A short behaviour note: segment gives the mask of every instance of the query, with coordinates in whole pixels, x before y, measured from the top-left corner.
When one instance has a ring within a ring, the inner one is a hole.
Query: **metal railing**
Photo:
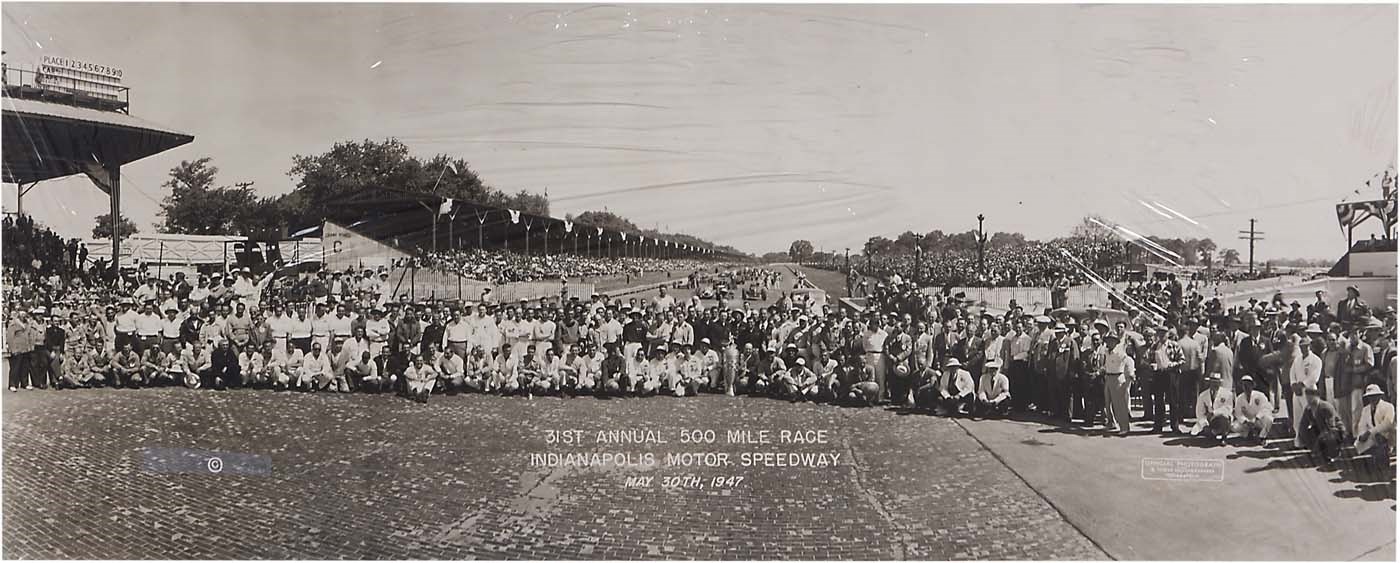
[[[75,77],[43,73],[39,71],[0,64],[0,74],[3,78],[3,90],[6,97],[37,100],[106,111],[129,113],[129,87],[116,85]]]

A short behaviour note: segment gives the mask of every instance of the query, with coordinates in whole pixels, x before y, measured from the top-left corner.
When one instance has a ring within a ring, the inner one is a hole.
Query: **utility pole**
[[[1257,219],[1249,219],[1250,227],[1248,231],[1238,231],[1242,236],[1237,238],[1249,241],[1249,274],[1254,275],[1254,266],[1255,244],[1256,241],[1264,240],[1262,236],[1264,233],[1255,230]]]

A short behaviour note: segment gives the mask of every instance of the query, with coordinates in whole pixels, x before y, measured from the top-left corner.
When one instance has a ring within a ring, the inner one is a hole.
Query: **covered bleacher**
[[[678,241],[602,229],[565,220],[463,201],[452,201],[447,206],[443,197],[386,189],[365,192],[353,199],[332,204],[338,222],[351,231],[409,253],[466,249],[500,250],[535,255],[551,255],[563,253],[594,257],[698,258],[727,259],[740,258],[722,252]]]

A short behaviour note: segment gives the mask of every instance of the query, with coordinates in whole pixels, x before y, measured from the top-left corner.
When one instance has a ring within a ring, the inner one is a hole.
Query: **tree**
[[[1198,240],[1195,246],[1195,253],[1199,256],[1200,262],[1208,268],[1211,266],[1214,254],[1217,249],[1217,245],[1209,238]]]
[[[586,211],[572,218],[577,223],[599,227],[612,231],[623,232],[638,232],[640,229],[629,220],[609,211]]]
[[[1232,248],[1227,248],[1222,250],[1219,252],[1221,265],[1227,267],[1234,265],[1239,264],[1241,260],[1238,251]]]
[[[814,252],[814,247],[810,241],[804,240],[797,240],[791,243],[788,253],[790,258],[794,261],[799,262],[803,262],[808,260]]]
[[[356,218],[363,211],[351,208],[333,209],[330,204],[374,190],[385,188],[417,193],[429,194],[487,205],[504,207],[536,215],[549,215],[549,207],[547,197],[522,190],[513,195],[508,195],[483,183],[465,160],[441,154],[428,159],[421,159],[410,154],[407,146],[398,140],[391,138],[380,142],[369,140],[336,143],[328,152],[316,155],[295,155],[288,175],[296,182],[295,199],[284,198],[284,211],[298,225],[316,224],[327,218],[345,220]]]
[[[863,246],[863,254],[867,257],[881,253],[887,253],[893,246],[893,241],[887,238],[879,236],[874,236],[869,238]]]
[[[160,214],[164,220],[161,230],[166,233],[185,234],[249,234],[251,224],[266,228],[281,215],[267,208],[271,203],[258,197],[252,188],[252,182],[239,183],[232,186],[215,187],[218,170],[209,156],[192,161],[183,161],[170,170],[170,178],[161,185],[171,191],[162,202]]]
[[[1109,224],[1097,215],[1091,214],[1082,218],[1080,223],[1073,228],[1070,235],[1071,238],[1080,238],[1090,240],[1110,240],[1115,237],[1112,231],[1102,226],[1101,224]]]
[[[111,215],[108,213],[96,217],[94,226],[91,232],[93,238],[111,238],[112,230]],[[135,234],[139,233],[139,227],[127,217],[120,217],[120,238],[125,238]]]

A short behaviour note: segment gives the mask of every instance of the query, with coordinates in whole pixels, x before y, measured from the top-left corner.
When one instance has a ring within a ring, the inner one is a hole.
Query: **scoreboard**
[[[59,56],[44,55],[36,79],[37,84],[45,88],[113,100],[118,100],[124,88],[121,84],[123,73],[123,69]]]

